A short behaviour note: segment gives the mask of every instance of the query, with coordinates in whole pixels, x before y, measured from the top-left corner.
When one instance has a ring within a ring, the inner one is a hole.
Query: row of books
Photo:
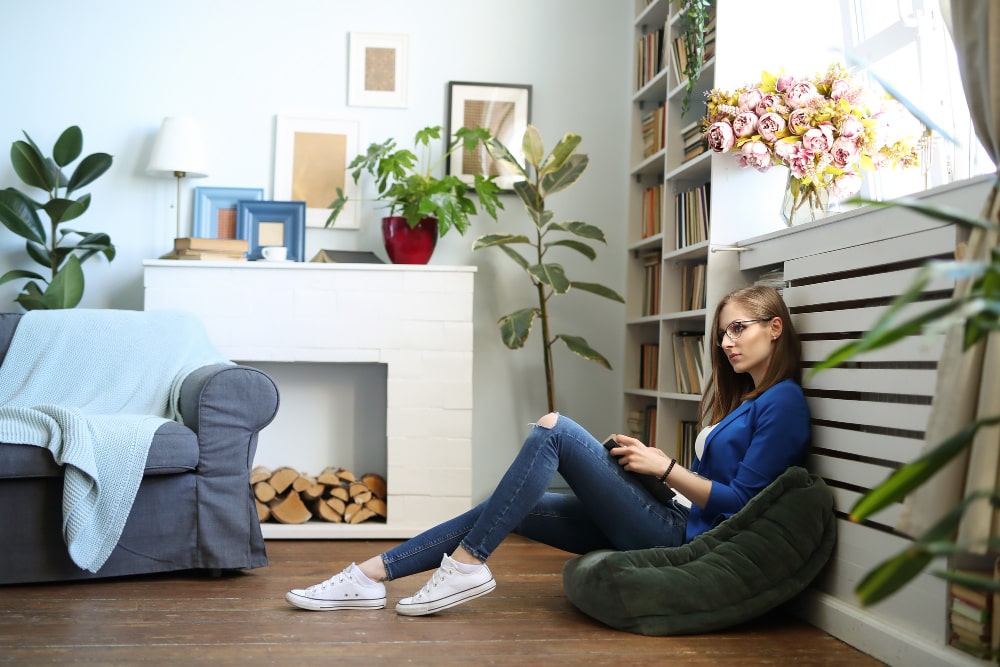
[[[707,265],[703,262],[681,265],[681,310],[700,310],[706,308],[706,281]]]
[[[666,144],[666,100],[642,116],[641,131],[642,137],[643,159],[651,156],[664,148]]]
[[[662,222],[663,200],[665,189],[665,184],[661,182],[644,190],[642,194],[640,228],[640,237],[644,239],[662,232]]]
[[[701,332],[675,332],[673,336],[673,356],[676,386],[678,393],[691,394],[701,394],[701,381],[703,368],[704,336]]]
[[[639,409],[630,410],[627,425],[630,436],[638,439],[649,446],[655,446],[656,438],[656,421],[657,409],[655,404],[651,404]]]
[[[639,384],[640,389],[656,390],[658,386],[659,346],[657,343],[645,343],[640,345]]]
[[[185,237],[174,239],[174,250],[161,258],[170,259],[204,261],[247,261],[246,254],[248,250],[248,240],[219,238],[193,238]]]
[[[697,121],[686,126],[681,130],[683,151],[683,160],[687,161],[705,152],[708,148],[707,134],[704,133],[701,121]]]
[[[678,425],[678,437],[675,457],[680,465],[686,468],[690,468],[694,460],[695,454],[695,444],[698,433],[698,423],[694,421],[679,420]]]
[[[679,249],[691,245],[709,240],[710,221],[709,217],[710,183],[706,183],[698,187],[676,194],[674,198],[675,214],[675,247]]]
[[[949,582],[949,644],[962,651],[981,659],[995,658],[1000,647],[1000,616],[996,594],[953,582]],[[1000,560],[993,572],[973,570],[960,571],[965,574],[982,577],[989,581],[1000,581]]]
[[[685,72],[687,68],[688,56],[687,40],[685,35],[681,34],[672,41],[672,56],[673,74],[679,83],[687,80]],[[702,54],[702,63],[706,62],[714,56],[716,28],[715,12],[712,10],[705,28],[704,48]]]
[[[664,27],[643,35],[637,40],[636,63],[636,90],[640,89],[653,79],[664,68],[665,60]]]
[[[644,253],[641,258],[644,272],[643,279],[643,289],[641,311],[641,316],[650,316],[659,314],[660,306],[662,263],[662,255],[660,250]]]

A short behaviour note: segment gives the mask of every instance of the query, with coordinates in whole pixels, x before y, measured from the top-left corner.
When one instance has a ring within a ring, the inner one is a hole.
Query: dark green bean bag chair
[[[749,502],[741,511],[685,545],[628,551],[596,551],[567,561],[563,574],[565,592],[572,603],[584,613],[616,629],[647,635],[677,635],[703,633],[722,629],[753,619],[794,597],[808,586],[831,556],[836,538],[836,523],[831,492],[821,477],[811,475],[802,467],[791,467]]]

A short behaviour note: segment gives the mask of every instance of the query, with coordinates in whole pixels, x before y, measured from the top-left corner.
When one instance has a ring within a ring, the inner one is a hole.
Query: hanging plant
[[[693,89],[700,77],[705,53],[706,32],[715,10],[715,0],[687,0],[686,5],[683,0],[676,0],[680,15],[681,40],[685,50],[685,60],[683,64],[682,73],[686,77],[685,94],[682,103],[682,114],[688,110]]]

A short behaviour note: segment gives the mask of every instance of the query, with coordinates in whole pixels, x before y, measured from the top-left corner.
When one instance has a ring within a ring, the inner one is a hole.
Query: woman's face
[[[729,326],[731,332],[736,333],[742,326],[742,332],[735,341],[727,334],[721,334],[721,346],[736,373],[748,373],[752,378],[755,386],[759,386],[769,365],[773,351],[773,343],[781,334],[781,318],[759,321],[740,304],[731,302],[725,305],[720,312],[716,337]],[[742,321],[742,325],[732,323]]]

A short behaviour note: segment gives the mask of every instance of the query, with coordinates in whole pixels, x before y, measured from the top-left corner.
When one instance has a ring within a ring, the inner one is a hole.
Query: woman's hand
[[[669,457],[660,449],[653,447],[648,447],[639,440],[628,436],[619,434],[614,438],[619,445],[611,449],[610,453],[617,458],[618,463],[626,470],[637,473],[658,476],[662,475],[669,463]]]

